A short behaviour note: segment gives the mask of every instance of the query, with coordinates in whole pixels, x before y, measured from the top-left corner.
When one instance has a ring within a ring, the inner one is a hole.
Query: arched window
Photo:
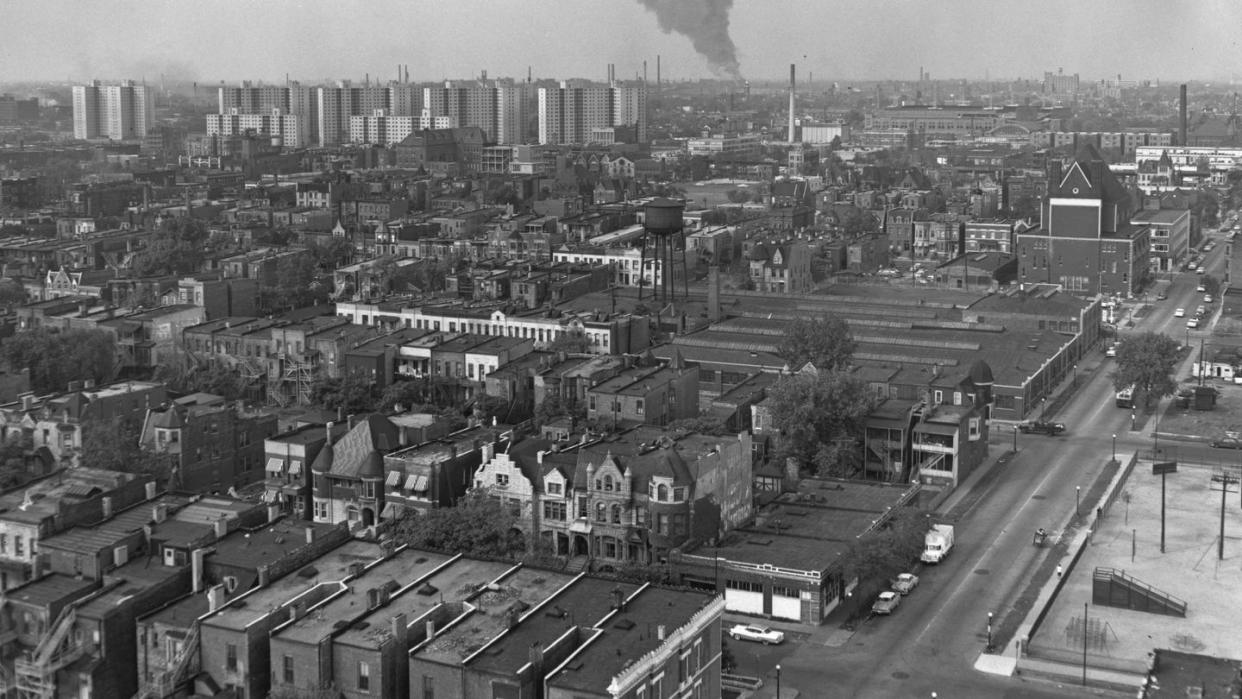
[[[657,501],[664,502],[668,501],[668,488],[665,484],[660,484],[657,489]]]
[[[614,524],[621,524],[621,506],[614,504],[611,509],[611,522]]]
[[[603,490],[610,492],[614,489],[614,484],[612,476],[610,474],[604,476],[603,481]]]
[[[601,502],[596,504],[596,521],[601,522],[607,522],[607,515],[606,508],[605,504]]]

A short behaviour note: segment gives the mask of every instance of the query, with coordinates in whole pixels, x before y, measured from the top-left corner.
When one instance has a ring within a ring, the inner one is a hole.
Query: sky
[[[0,82],[61,80],[180,79],[204,82],[299,79],[307,82],[397,78],[397,64],[408,64],[411,81],[499,77],[526,77],[528,65],[536,78],[605,80],[608,63],[615,64],[617,78],[641,77],[645,59],[649,81],[655,81],[658,54],[664,80],[738,76],[754,81],[787,80],[789,63],[818,80],[918,79],[920,67],[935,79],[1042,78],[1044,71],[1077,73],[1084,79],[1242,81],[1242,0],[799,0],[211,0],[0,0]],[[700,53],[679,27],[699,34]]]

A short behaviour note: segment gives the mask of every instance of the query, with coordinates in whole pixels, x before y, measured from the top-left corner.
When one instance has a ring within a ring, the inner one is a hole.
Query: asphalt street
[[[776,663],[781,665],[781,684],[805,697],[932,697],[1051,697],[1119,694],[1041,681],[987,675],[974,670],[974,662],[987,644],[990,612],[993,643],[1001,648],[1028,610],[1034,591],[1046,581],[1063,550],[1055,541],[1095,508],[1092,491],[1116,449],[1120,454],[1153,448],[1150,423],[1142,432],[1132,431],[1131,411],[1115,406],[1111,374],[1114,364],[1097,348],[1077,366],[1077,393],[1054,417],[1069,427],[1061,436],[1019,435],[1017,453],[999,461],[947,515],[956,527],[957,547],[941,565],[913,567],[922,580],[891,617],[867,619],[841,647],[825,644],[835,629],[821,628],[807,634],[796,634],[787,645],[768,648],[733,642],[742,673],[761,675],[774,684]],[[1202,300],[1195,273],[1174,274],[1167,300],[1152,303],[1148,313],[1121,333],[1153,330],[1194,342],[1204,330],[1186,332],[1184,319],[1172,317],[1175,307],[1195,308]],[[989,438],[994,453],[1012,449],[1013,432],[998,425]],[[1219,243],[1207,258],[1208,273],[1220,278],[1224,245]],[[1031,540],[1038,527],[1054,533],[1052,545],[1037,547]],[[1177,444],[1188,455],[1201,449],[1220,459],[1219,450]]]

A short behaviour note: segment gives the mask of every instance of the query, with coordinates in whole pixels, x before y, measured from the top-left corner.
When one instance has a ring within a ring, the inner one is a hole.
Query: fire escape
[[[81,641],[74,632],[76,621],[76,604],[70,604],[61,611],[48,634],[44,635],[36,647],[23,658],[16,658],[14,664],[14,682],[18,699],[52,699],[56,694],[56,673],[82,656],[85,650]]]
[[[319,352],[315,350],[308,350],[302,353],[281,352],[277,354],[277,366],[275,371],[269,374],[268,393],[269,401],[286,408],[289,404],[304,405],[311,403],[312,385],[319,371]]]
[[[200,644],[199,625],[195,623],[180,649],[169,665],[168,669],[143,679],[137,695],[137,699],[160,699],[173,696],[177,689],[199,670],[200,655],[199,650]]]

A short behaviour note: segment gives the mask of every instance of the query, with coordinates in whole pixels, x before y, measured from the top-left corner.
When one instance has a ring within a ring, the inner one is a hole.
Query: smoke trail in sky
[[[638,0],[642,5],[656,14],[661,29],[667,33],[676,32],[690,39],[695,50],[707,60],[713,71],[720,75],[736,80],[742,80],[734,44],[729,34],[729,13],[734,0]]]

